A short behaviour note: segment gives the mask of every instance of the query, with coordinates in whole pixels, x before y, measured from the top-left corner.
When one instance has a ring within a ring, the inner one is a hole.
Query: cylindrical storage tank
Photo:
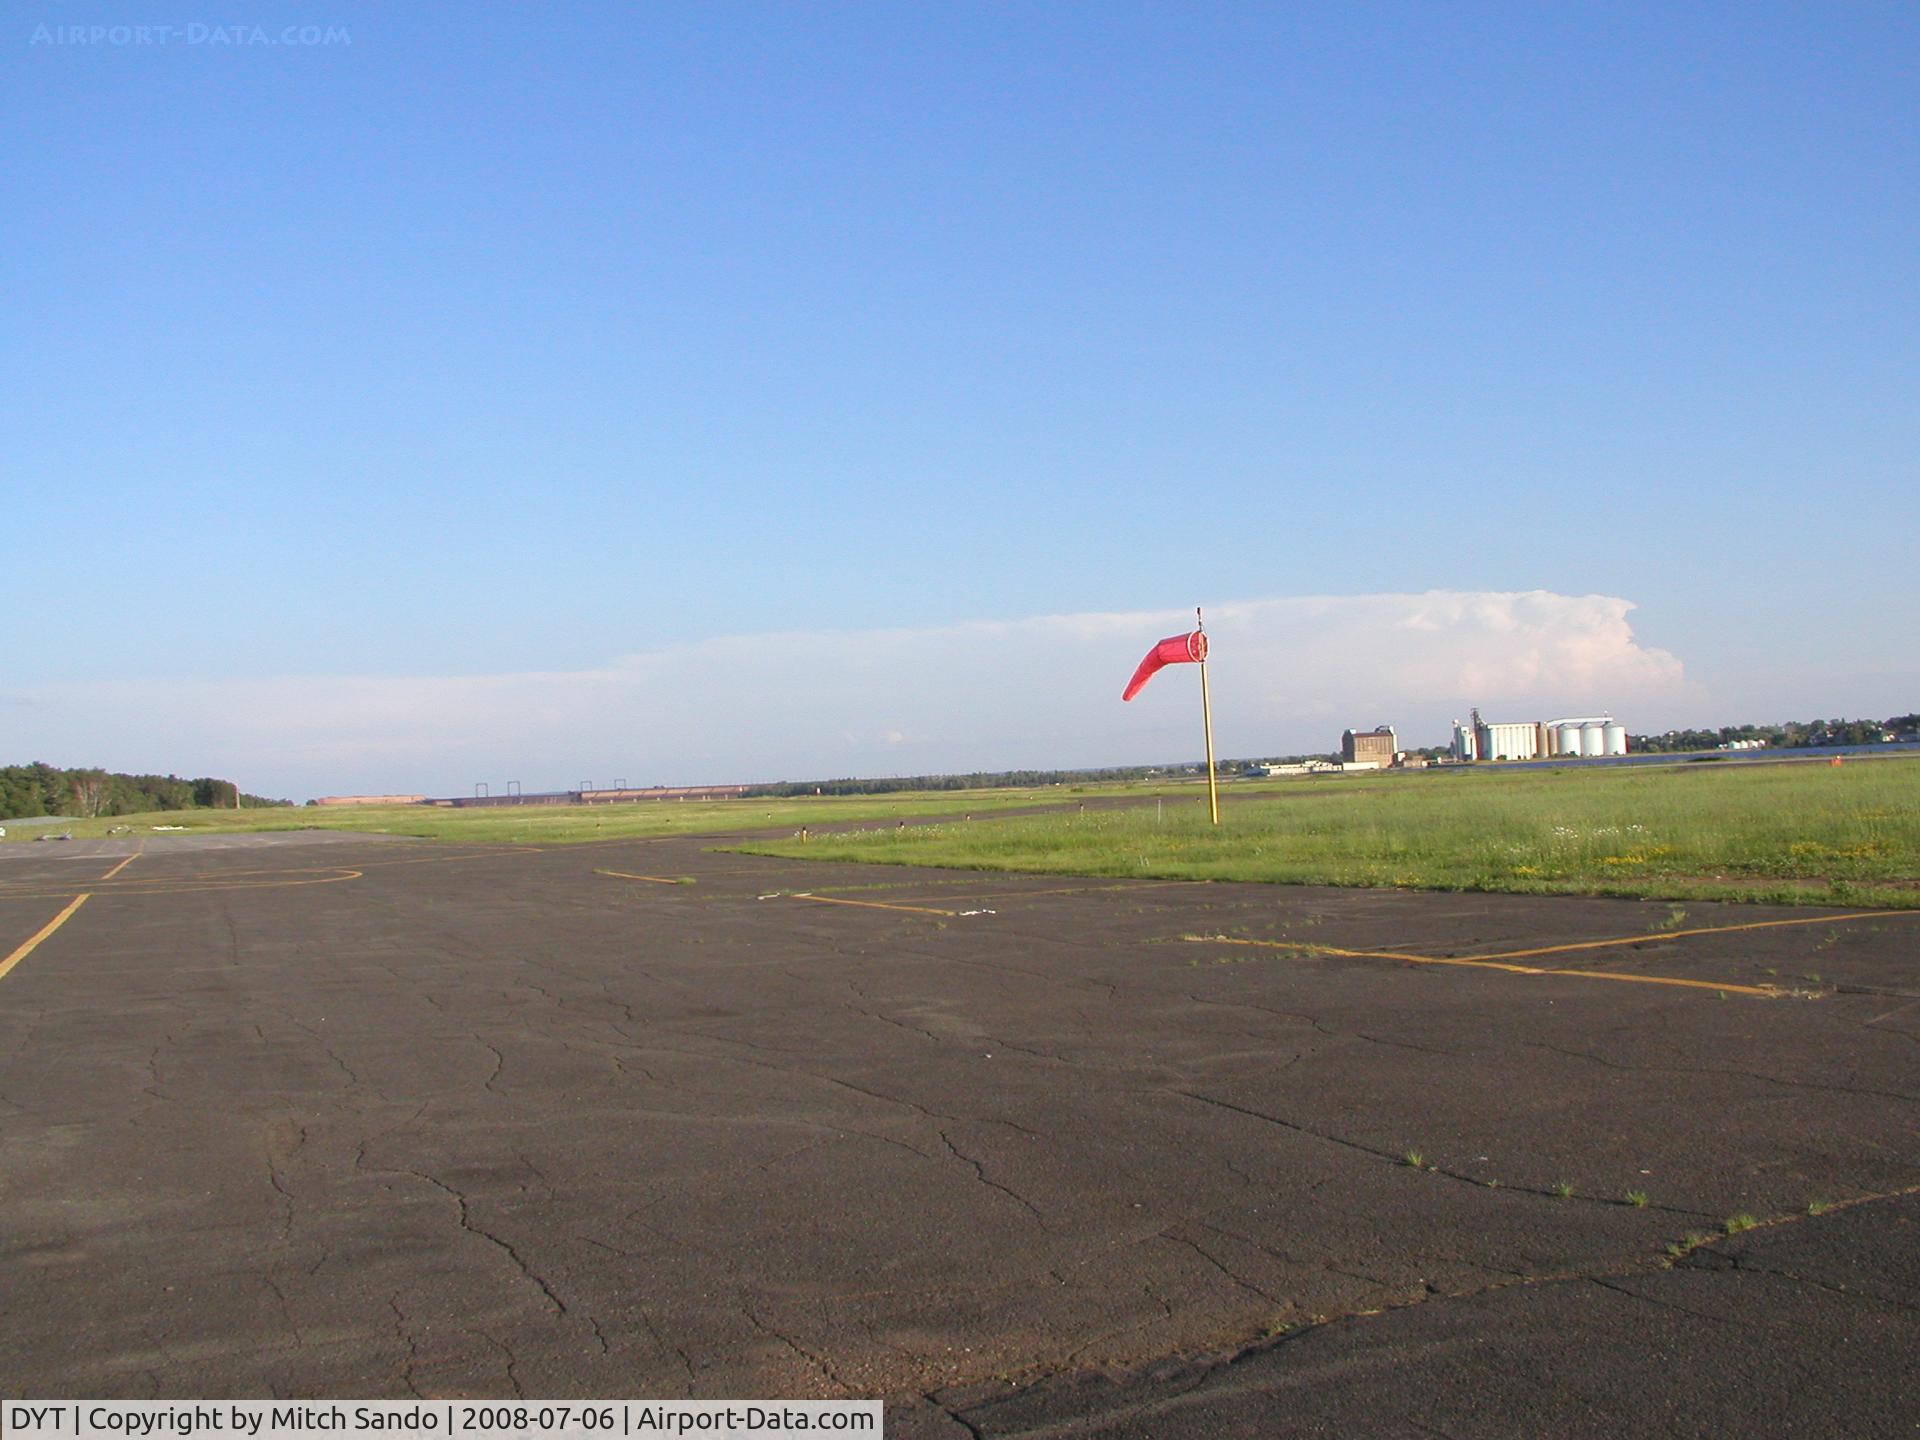
[[[1623,724],[1611,723],[1604,727],[1604,754],[1609,755],[1625,755],[1627,751],[1627,735]]]
[[[1557,747],[1560,754],[1578,757],[1582,752],[1580,726],[1568,724],[1557,727]]]
[[[1584,756],[1599,756],[1604,754],[1604,727],[1598,723],[1591,723],[1582,726],[1580,732],[1580,753]]]

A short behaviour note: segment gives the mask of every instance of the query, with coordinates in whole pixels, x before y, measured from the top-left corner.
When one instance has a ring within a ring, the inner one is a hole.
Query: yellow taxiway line
[[[1223,944],[1296,951],[1311,955],[1329,955],[1341,958],[1393,960],[1406,963],[1488,969],[1533,976],[1560,976],[1697,989],[1775,999],[1789,992],[1779,988],[1626,973],[1531,966],[1509,963],[1502,959],[1473,957],[1433,957],[1400,952],[1348,950],[1305,942],[1268,941],[1220,936],[1183,936],[1194,943]]]
[[[4,978],[14,967],[64,924],[89,897],[89,893],[82,893],[69,902],[60,912],[37,932],[10,953],[4,960],[0,960],[0,978]]]
[[[337,883],[363,878],[361,871],[339,867],[317,867],[301,870],[233,872],[237,878],[228,880],[202,879],[192,875],[164,876],[119,881],[103,890],[101,881],[83,882],[93,887],[88,893],[125,897],[138,897],[229,890],[282,888]],[[0,885],[0,901],[55,898],[74,895],[77,886],[61,886],[42,881]],[[258,876],[312,876],[317,878],[251,878]]]
[[[837,905],[955,917],[959,912],[953,910],[911,905],[857,900],[794,892],[785,898]]]
[[[111,880],[138,858],[144,847],[142,843],[142,847],[124,858],[100,878],[102,882]]]
[[[1877,919],[1896,919],[1920,915],[1920,911],[1882,910],[1779,919],[1644,933],[1607,939],[1560,944],[1461,957],[1433,957],[1402,952],[1349,950],[1303,942],[1266,941],[1228,937],[1183,937],[1194,941],[1285,949],[1344,958],[1385,959],[1409,963],[1484,968],[1531,975],[1558,975],[1631,983],[1663,985],[1773,998],[1792,993],[1783,987],[1746,985],[1671,977],[1510,963],[1521,960],[1600,949],[1651,944],[1669,939]]]
[[[608,869],[595,868],[593,873],[616,878],[623,878],[661,884],[676,885],[689,883],[685,880],[672,877],[662,877],[615,871]]]
[[[992,899],[1017,899],[1029,896],[1053,896],[1069,894],[1093,894],[1120,891],[1128,892],[1153,888],[1164,888],[1202,883],[1184,880],[1135,882],[1121,880],[1113,883],[1021,890],[1006,890],[990,892],[905,898],[944,898],[970,902]],[[903,884],[902,888],[919,888]]]
[[[1869,919],[1889,919],[1920,915],[1920,911],[1883,910],[1749,922],[1719,926],[1647,932],[1643,934],[1593,941],[1577,942],[1470,957],[1476,960],[1503,960],[1658,942],[1667,939],[1759,930],[1773,928],[1827,924]]]

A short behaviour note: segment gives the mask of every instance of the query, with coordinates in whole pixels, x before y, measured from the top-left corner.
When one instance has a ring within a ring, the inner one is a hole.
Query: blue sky
[[[1033,756],[1003,723],[1038,709],[1078,713],[1079,692],[1018,690],[989,666],[953,682],[956,728],[913,753],[835,738],[834,711],[886,704],[831,663],[796,678],[819,735],[745,731],[718,752],[654,724],[623,753],[619,715],[566,709],[542,733],[475,738],[439,682],[596,674],[629,658],[749,639],[706,704],[749,704],[778,636],[924,632],[932,652],[959,626],[1316,597],[1482,594],[1616,597],[1638,608],[1582,702],[1622,708],[1630,727],[1920,709],[1914,512],[1920,376],[1920,10],[1898,5],[1470,6],[327,5],[242,7],[252,43],[217,43],[236,16],[168,3],[8,5],[0,22],[0,124],[13,140],[0,188],[0,469],[12,542],[1,570],[0,759],[233,773],[257,789],[464,788],[476,766],[569,785],[591,760],[667,779],[771,778],[770,765],[843,772],[1163,758],[1116,705]],[[1326,720],[1375,699],[1439,730],[1455,706],[1535,703],[1525,672],[1415,690],[1397,673],[1298,671],[1266,640],[1233,754],[1327,747]],[[305,696],[419,695],[420,713],[293,757],[272,739],[289,718],[263,699],[254,732],[234,732],[232,694]],[[72,39],[71,26],[175,26],[167,43]],[[345,32],[322,44],[267,44],[298,23]],[[1114,646],[1121,683],[1154,633]],[[1668,684],[1648,686],[1647,651],[1675,658]],[[139,715],[178,714],[162,745]]]

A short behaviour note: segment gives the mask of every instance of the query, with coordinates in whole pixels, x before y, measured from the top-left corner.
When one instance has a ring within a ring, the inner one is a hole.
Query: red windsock
[[[1208,646],[1207,638],[1203,631],[1197,629],[1192,632],[1162,639],[1143,659],[1123,692],[1123,702],[1134,698],[1156,672],[1168,664],[1201,662],[1206,659]]]

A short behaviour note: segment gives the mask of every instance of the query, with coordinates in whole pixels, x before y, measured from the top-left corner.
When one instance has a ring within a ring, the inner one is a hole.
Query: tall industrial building
[[[1392,767],[1398,750],[1396,735],[1393,726],[1379,726],[1372,731],[1360,732],[1350,729],[1343,732],[1341,744],[1342,761],[1348,765],[1374,763],[1383,768]]]
[[[1627,754],[1626,730],[1609,715],[1537,722],[1484,722],[1476,708],[1468,725],[1455,720],[1451,747],[1455,760],[1521,760],[1558,757],[1573,758],[1616,756]]]

